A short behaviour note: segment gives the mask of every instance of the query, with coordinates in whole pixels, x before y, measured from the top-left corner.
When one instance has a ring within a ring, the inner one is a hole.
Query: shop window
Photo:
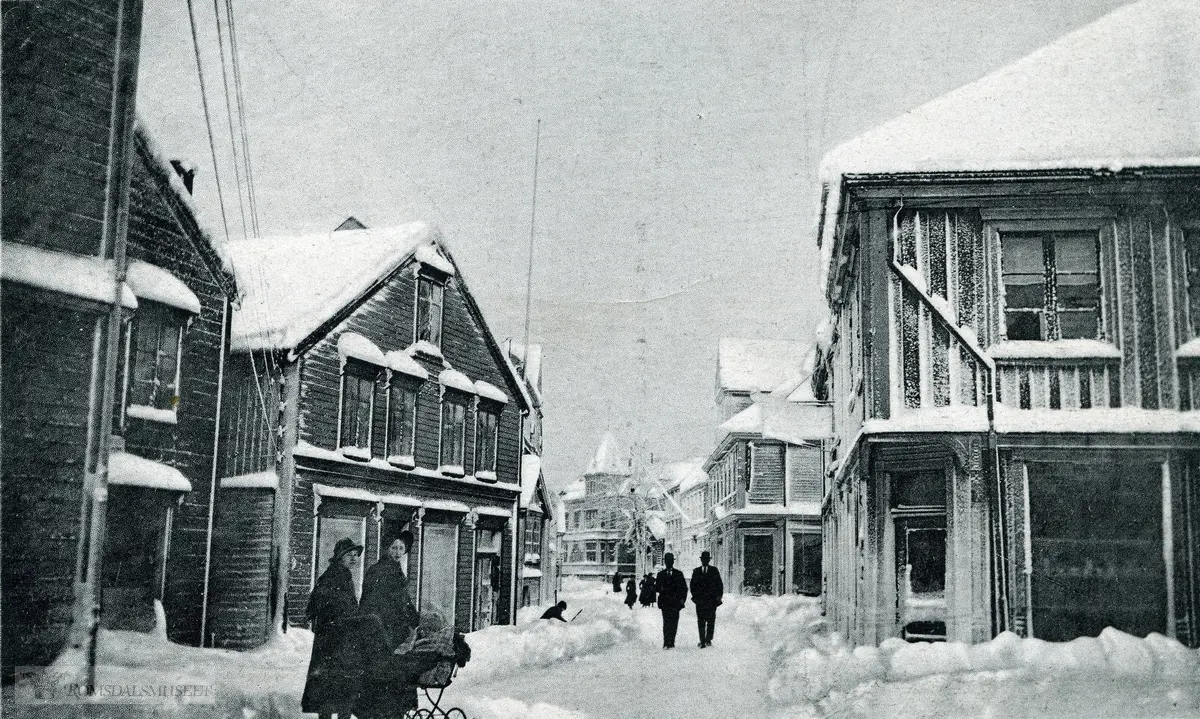
[[[455,467],[460,469],[464,466],[466,417],[468,402],[467,395],[445,389],[442,401],[441,424],[441,466],[446,467]]]
[[[314,583],[328,567],[337,542],[344,538],[352,539],[356,544],[365,545],[366,535],[366,519],[362,516],[322,516],[317,517],[317,548],[313,579]],[[351,570],[356,593],[361,595],[364,562],[362,556]]]
[[[427,615],[433,615],[433,621],[443,626],[453,626],[456,590],[458,536],[456,526],[426,523],[422,530],[420,592],[419,606],[423,623]]]
[[[414,453],[417,395],[417,386],[394,377],[389,390],[389,401],[387,453],[393,460],[410,461]]]
[[[1004,233],[1001,239],[1002,268],[1006,338],[1011,340],[1099,339],[1100,335],[1100,284],[1097,236],[1095,232]]]
[[[799,533],[793,535],[793,558],[792,577],[794,593],[809,596],[819,596],[821,592],[822,574],[822,554],[821,535],[814,533]]]
[[[180,361],[184,320],[183,313],[155,303],[143,300],[133,319],[129,344],[127,403],[134,417],[140,411],[154,417],[154,410],[173,412],[179,403]]]
[[[363,458],[369,458],[375,382],[378,376],[378,370],[368,365],[356,362],[348,361],[344,368],[342,380],[342,396],[339,439],[339,447],[355,451],[346,453]]]
[[[433,279],[421,275],[418,279],[418,290],[416,314],[416,341],[426,341],[440,348],[441,343],[444,301],[444,286]]]
[[[479,405],[476,418],[475,473],[483,472],[494,473],[496,469],[496,461],[498,437],[498,409],[485,402]]]
[[[934,470],[930,471],[904,472],[892,474],[891,503],[892,508],[933,507],[944,507],[946,503],[946,476],[944,470]]]

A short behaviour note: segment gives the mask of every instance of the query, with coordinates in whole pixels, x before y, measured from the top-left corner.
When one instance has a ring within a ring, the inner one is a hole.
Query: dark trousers
[[[661,609],[663,621],[663,637],[664,647],[674,647],[680,614],[680,610],[676,609],[665,609]]]
[[[703,606],[697,605],[696,609],[699,637],[699,641],[704,644],[711,644],[713,637],[715,625],[716,606]]]

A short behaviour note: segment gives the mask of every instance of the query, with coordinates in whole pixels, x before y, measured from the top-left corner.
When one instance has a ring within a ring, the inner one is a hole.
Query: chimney
[[[196,169],[188,165],[183,161],[178,159],[171,159],[170,163],[172,167],[181,179],[184,186],[189,195],[193,194],[193,186]]]

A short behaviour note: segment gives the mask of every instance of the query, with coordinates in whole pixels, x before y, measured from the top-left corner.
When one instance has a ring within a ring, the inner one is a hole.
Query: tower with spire
[[[615,571],[629,577],[636,569],[633,553],[624,540],[623,503],[628,503],[628,486],[632,476],[631,463],[628,452],[621,449],[613,433],[609,431],[604,434],[582,477],[568,486],[562,493],[560,515],[563,529],[561,554],[563,575],[598,581],[610,581]]]

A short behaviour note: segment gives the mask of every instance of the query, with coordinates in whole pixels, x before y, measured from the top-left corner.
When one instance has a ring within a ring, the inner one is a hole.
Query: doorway
[[[757,595],[774,594],[773,580],[774,576],[773,568],[774,564],[774,537],[770,534],[748,534],[743,536],[743,590],[746,594]]]

